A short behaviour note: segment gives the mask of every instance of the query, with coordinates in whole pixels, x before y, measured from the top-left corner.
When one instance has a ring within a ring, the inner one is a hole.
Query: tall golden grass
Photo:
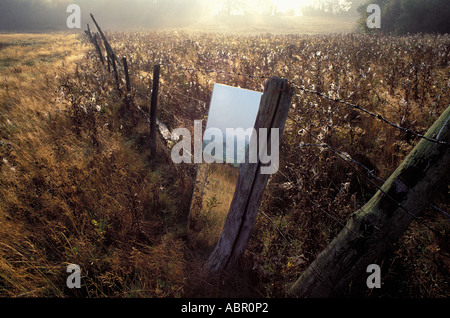
[[[190,244],[194,250],[200,251],[206,257],[210,255],[216,244],[222,231],[235,190],[239,169],[227,164],[201,164],[198,170],[191,208],[190,210],[188,235]]]
[[[183,293],[184,277],[183,241],[175,234],[178,230],[177,217],[184,211],[176,207],[180,203],[173,185],[166,180],[164,168],[149,169],[148,162],[126,139],[124,135],[104,124],[96,128],[95,143],[92,131],[86,129],[85,122],[79,131],[73,112],[73,100],[69,100],[62,87],[77,76],[78,65],[84,61],[88,47],[80,41],[77,35],[1,35],[0,42],[8,44],[0,51],[0,128],[0,295],[8,297],[69,297],[73,296],[94,297],[158,297],[179,296]],[[78,264],[82,270],[82,289],[71,290],[66,287],[66,269],[69,264]],[[81,119],[100,121],[102,115],[99,111]]]
[[[248,249],[236,271],[218,280],[208,277],[203,268],[205,258],[217,239],[233,193],[237,171],[225,166],[211,166],[197,174],[203,182],[201,195],[192,197],[192,205],[200,215],[199,222],[187,224],[196,167],[173,164],[164,142],[158,139],[158,156],[151,156],[148,150],[148,124],[134,105],[148,112],[149,83],[135,76],[151,74],[153,63],[163,58],[189,67],[261,75],[278,75],[315,89],[340,95],[404,126],[422,133],[448,104],[448,36],[369,37],[364,35],[304,36],[242,36],[219,34],[191,34],[164,32],[108,33],[118,56],[127,55],[132,73],[133,107],[127,109],[111,76],[97,60],[95,50],[74,35],[0,35],[0,257],[0,295],[11,297],[57,296],[100,297],[262,296],[283,298],[286,284],[293,281],[331,240],[351,213],[359,208],[376,190],[360,171],[321,147],[298,147],[302,144],[317,143],[308,130],[363,164],[385,179],[414,145],[414,139],[373,119],[315,96],[296,92],[290,114],[305,130],[289,118],[283,135],[279,172],[270,179]],[[448,220],[430,209],[382,259],[385,286],[381,292],[392,296],[448,297],[448,245],[436,232],[448,237]],[[159,118],[171,128],[191,126],[193,120],[207,117],[207,104],[214,82],[258,90],[263,88],[263,80],[221,73],[200,72],[162,67]],[[69,291],[65,284],[67,264],[80,264],[82,271],[82,289]],[[445,210],[448,205],[448,188],[437,195],[435,204]],[[351,295],[378,297],[360,286],[352,285]]]

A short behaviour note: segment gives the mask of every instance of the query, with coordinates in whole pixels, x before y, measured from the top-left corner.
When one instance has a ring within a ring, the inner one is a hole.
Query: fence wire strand
[[[291,81],[289,82],[292,86],[304,92],[317,95],[318,96],[329,100],[338,103],[342,104],[357,110],[366,114],[387,124],[395,128],[419,138],[421,138],[431,142],[442,144],[448,144],[447,142],[441,141],[437,139],[431,138],[407,128],[398,125],[392,122],[381,115],[372,112],[364,108],[357,104],[351,103],[347,101],[337,98],[331,97],[321,92],[316,91],[306,88]]]
[[[415,220],[437,235],[444,239],[445,239],[442,234],[436,231],[426,224],[418,217],[410,212],[409,210],[404,207],[393,198],[387,192],[383,190],[381,186],[377,185],[374,181],[363,174],[367,181],[368,181],[379,191],[393,202],[399,208],[405,212]],[[297,121],[290,116],[288,117],[301,129],[303,129],[309,133],[313,138],[317,140],[322,144],[319,145],[326,145],[325,147],[329,149],[338,154],[338,157],[342,159],[350,165],[354,170],[358,171],[348,160],[344,159],[341,155],[341,151],[337,150],[325,143],[322,139],[315,135],[310,131],[305,128]],[[357,162],[356,160],[352,160],[356,163],[361,166],[365,168],[366,171],[370,172],[369,176],[385,183],[386,182],[382,179],[373,175],[370,170],[362,164]],[[428,205],[433,208],[436,207],[432,204]],[[438,208],[437,211],[443,211]],[[444,213],[446,215],[448,214]]]

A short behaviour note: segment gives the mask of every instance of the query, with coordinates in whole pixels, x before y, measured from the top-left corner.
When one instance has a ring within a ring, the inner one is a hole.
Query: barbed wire
[[[313,146],[325,148],[330,150],[336,154],[345,161],[349,161],[359,166],[366,171],[369,176],[385,184],[385,180],[382,179],[375,175],[373,170],[369,168],[365,165],[358,161],[354,159],[348,154],[336,149],[325,142],[317,136],[315,135],[309,130],[303,126],[295,119],[290,115],[287,117],[294,122],[300,129],[306,131],[310,135],[316,140],[320,142],[320,144],[300,144],[298,148],[306,147],[309,146]]]
[[[158,65],[169,67],[173,67],[187,71],[193,71],[205,73],[210,73],[223,74],[235,76],[241,76],[250,78],[265,79],[269,79],[270,77],[265,75],[261,75],[247,74],[245,73],[228,71],[211,69],[205,69],[188,67],[174,63],[161,63]]]
[[[415,220],[420,223],[438,236],[442,237],[441,233],[437,232],[426,224],[419,218],[413,214],[399,203],[391,196],[378,185],[369,178],[368,178],[363,174],[366,178],[366,180],[370,182],[375,188],[388,198],[401,209],[404,211]],[[294,121],[295,124],[301,129],[306,131],[315,139],[319,141],[321,146],[326,144],[325,148],[329,149],[338,154],[338,157],[342,159],[350,165],[353,169],[355,168],[351,165],[350,160],[346,160],[349,156],[342,157],[342,152],[336,149],[325,143],[322,139],[315,135],[310,131],[305,128],[299,123],[289,115],[289,118]],[[386,181],[374,175],[369,168],[368,168],[361,163],[353,159],[352,158],[351,162],[353,162],[364,168],[368,172],[369,176],[385,183]],[[444,212],[445,215],[449,215],[440,209],[438,207],[436,210],[440,212]],[[428,205],[433,208],[436,207],[432,204]],[[355,169],[357,171],[359,169]]]
[[[339,98],[329,96],[321,92],[309,89],[288,79],[288,83],[301,91],[321,97],[337,103],[342,104],[362,112],[393,127],[413,136],[432,142],[442,144],[448,144],[448,142],[442,141],[439,140],[440,133],[438,134],[436,139],[428,137],[422,134],[416,132],[408,128],[403,127],[392,122],[381,115],[370,111],[357,104],[352,103]],[[157,65],[168,67],[172,67],[187,71],[207,73],[208,74],[212,73],[246,77],[256,79],[270,79],[272,76],[264,75],[257,75],[238,72],[211,69],[207,69],[188,67],[170,61],[170,63],[157,63]],[[147,72],[145,77],[135,74],[129,70],[130,75],[138,78],[142,80],[146,80],[150,78],[151,72]],[[124,70],[123,66],[120,70]]]
[[[334,102],[345,105],[364,113],[393,127],[406,133],[411,135],[431,142],[448,145],[448,142],[442,141],[439,140],[439,136],[435,139],[416,132],[408,128],[406,128],[394,123],[381,115],[370,111],[362,107],[361,105],[349,102],[339,98],[329,96],[321,92],[310,89],[291,80],[287,81],[295,88],[307,93],[316,95]],[[193,71],[207,73],[213,73],[237,76],[242,76],[255,79],[269,79],[274,76],[249,74],[245,73],[220,70],[189,67],[173,62],[170,58],[166,58],[170,63],[161,62],[161,58],[156,64],[162,66],[173,67],[187,71]],[[129,70],[128,70],[131,75],[139,78],[145,80],[149,78],[151,74],[151,71],[144,77],[135,74]],[[117,60],[120,69],[124,72],[124,68],[114,52],[112,52],[113,54],[112,58]]]
[[[290,80],[287,82],[294,87],[304,92],[317,95],[318,96],[340,104],[343,104],[364,113],[389,125],[406,133],[414,136],[420,138],[424,139],[431,142],[442,144],[449,144],[446,142],[438,140],[440,138],[430,138],[422,134],[416,132],[408,128],[406,128],[396,124],[379,114],[374,113],[368,110],[357,104],[351,103],[347,101],[343,100],[339,98],[331,97],[321,92],[309,89]],[[195,71],[207,73],[213,73],[230,75],[237,76],[242,76],[251,78],[264,79],[269,79],[272,77],[265,75],[259,75],[249,74],[238,72],[227,71],[211,69],[204,69],[198,68],[186,67],[182,65],[174,63],[169,64],[167,63],[160,63],[161,66],[174,67],[184,70],[189,71]]]
[[[349,102],[339,98],[329,96],[321,92],[310,89],[291,80],[287,80],[290,85],[303,92],[316,95],[327,100],[347,106],[364,113],[393,127],[413,136],[435,143],[448,145],[448,142],[442,141],[439,140],[440,135],[445,126],[449,123],[450,118],[446,120],[441,130],[437,135],[437,139],[431,138],[407,128],[403,127],[392,122],[381,115],[370,111],[357,104]],[[371,169],[354,159],[347,154],[332,147],[316,136],[310,131],[302,126],[290,115],[288,117],[302,129],[308,132],[314,138],[320,141],[320,144],[303,144],[298,147],[314,146],[328,149],[337,154],[340,158],[349,163],[353,163],[361,167],[371,178],[384,183],[386,181],[376,176]],[[174,62],[167,58],[170,63],[164,63],[160,61],[154,65],[161,65],[159,66],[171,67],[187,71],[195,72],[223,74],[235,76],[241,76],[256,79],[269,79],[274,76],[249,74],[245,73],[212,69],[205,69],[185,66]],[[150,79],[151,72],[147,72],[145,77],[136,74],[128,69],[129,74],[142,80]],[[149,115],[138,106],[139,111],[143,114],[147,121],[149,120]],[[116,58],[120,69],[125,72],[124,66],[123,67],[115,54],[114,54],[112,58]],[[448,214],[440,209],[431,204],[430,206],[448,216]],[[399,204],[395,203],[416,219],[418,219]],[[179,94],[189,98],[191,97],[180,92],[178,92]],[[206,103],[193,97],[191,99],[204,103]],[[375,184],[378,189],[382,191],[380,187]],[[147,95],[141,94],[148,99]]]
[[[289,80],[289,82],[292,86],[304,92],[317,95],[321,97],[337,103],[343,104],[357,110],[362,112],[387,124],[395,128],[412,135],[426,140],[432,142],[442,144],[449,144],[443,141],[439,141],[438,139],[430,138],[422,134],[416,132],[412,130],[398,125],[392,122],[381,115],[372,112],[360,106],[360,105],[348,102],[339,98],[331,97],[321,92],[312,90],[305,87],[297,84]]]
[[[330,150],[336,154],[342,159],[346,161],[349,161],[359,166],[365,170],[369,176],[383,184],[387,181],[375,175],[373,170],[370,169],[366,166],[360,162],[352,158],[347,154],[335,148],[324,142],[320,138],[304,127],[296,120],[290,115],[287,117],[292,120],[298,127],[304,130],[314,138],[320,142],[320,144],[300,144],[298,148],[310,146],[320,147],[325,148]],[[450,219],[450,215],[438,207],[430,203],[430,207],[439,212],[445,215]],[[379,189],[378,185],[375,186]]]

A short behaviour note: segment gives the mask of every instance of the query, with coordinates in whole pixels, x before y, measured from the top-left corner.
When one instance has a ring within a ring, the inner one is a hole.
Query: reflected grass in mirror
[[[201,164],[198,168],[196,185],[194,191],[189,218],[188,233],[189,240],[191,247],[198,251],[206,257],[211,254],[221,234],[234,194],[239,172],[239,168],[229,164]]]
[[[235,160],[230,160],[230,163],[217,163],[219,158],[226,162],[226,147],[229,146],[236,151],[230,155],[233,159],[239,151],[244,151],[248,145],[249,139],[243,143],[238,140],[239,136],[235,136],[231,145],[228,146],[227,129],[237,129],[242,128],[244,131],[254,126],[261,99],[263,93],[216,83],[214,87],[210,105],[206,130],[216,130],[222,138],[213,142],[222,143],[224,152],[213,155],[215,163],[210,164],[203,162],[198,168],[195,187],[192,199],[188,224],[188,237],[191,248],[202,257],[209,257],[219,240],[234,194],[239,174],[239,165]],[[207,140],[203,135],[203,148],[213,140]],[[241,148],[237,148],[240,143]]]

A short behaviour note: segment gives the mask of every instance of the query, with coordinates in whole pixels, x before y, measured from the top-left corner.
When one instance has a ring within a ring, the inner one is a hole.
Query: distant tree
[[[356,2],[360,2],[363,0],[315,0],[313,4],[306,7],[302,9],[303,14],[309,16],[316,16],[339,15],[344,15],[355,14],[355,10],[351,11],[352,6],[355,6],[352,4]]]
[[[216,2],[211,2],[216,4],[215,11],[220,15],[225,16],[229,16],[238,14],[245,15],[277,15],[277,7],[272,0],[219,0]]]
[[[94,13],[102,25],[106,29],[114,28],[118,29],[140,27],[151,27],[184,26],[196,21],[201,13],[203,0],[154,0],[150,1],[144,0],[113,1],[109,0],[79,0],[75,2],[81,7],[83,24],[90,22],[89,13]],[[68,15],[66,9],[70,1],[26,0],[0,0],[0,30],[40,31],[45,30],[67,30],[66,20]]]
[[[223,14],[230,16],[234,14],[236,14],[236,12],[245,12],[247,8],[245,1],[241,0],[224,0],[222,4],[222,9],[221,7],[220,13]]]
[[[369,0],[358,8],[360,19],[358,23],[358,28],[364,32],[377,32],[385,34],[426,33],[450,33],[450,24],[448,20],[450,16],[450,7],[447,0]],[[366,9],[369,4],[378,4],[381,9],[381,29],[368,29],[366,23],[368,15]]]

